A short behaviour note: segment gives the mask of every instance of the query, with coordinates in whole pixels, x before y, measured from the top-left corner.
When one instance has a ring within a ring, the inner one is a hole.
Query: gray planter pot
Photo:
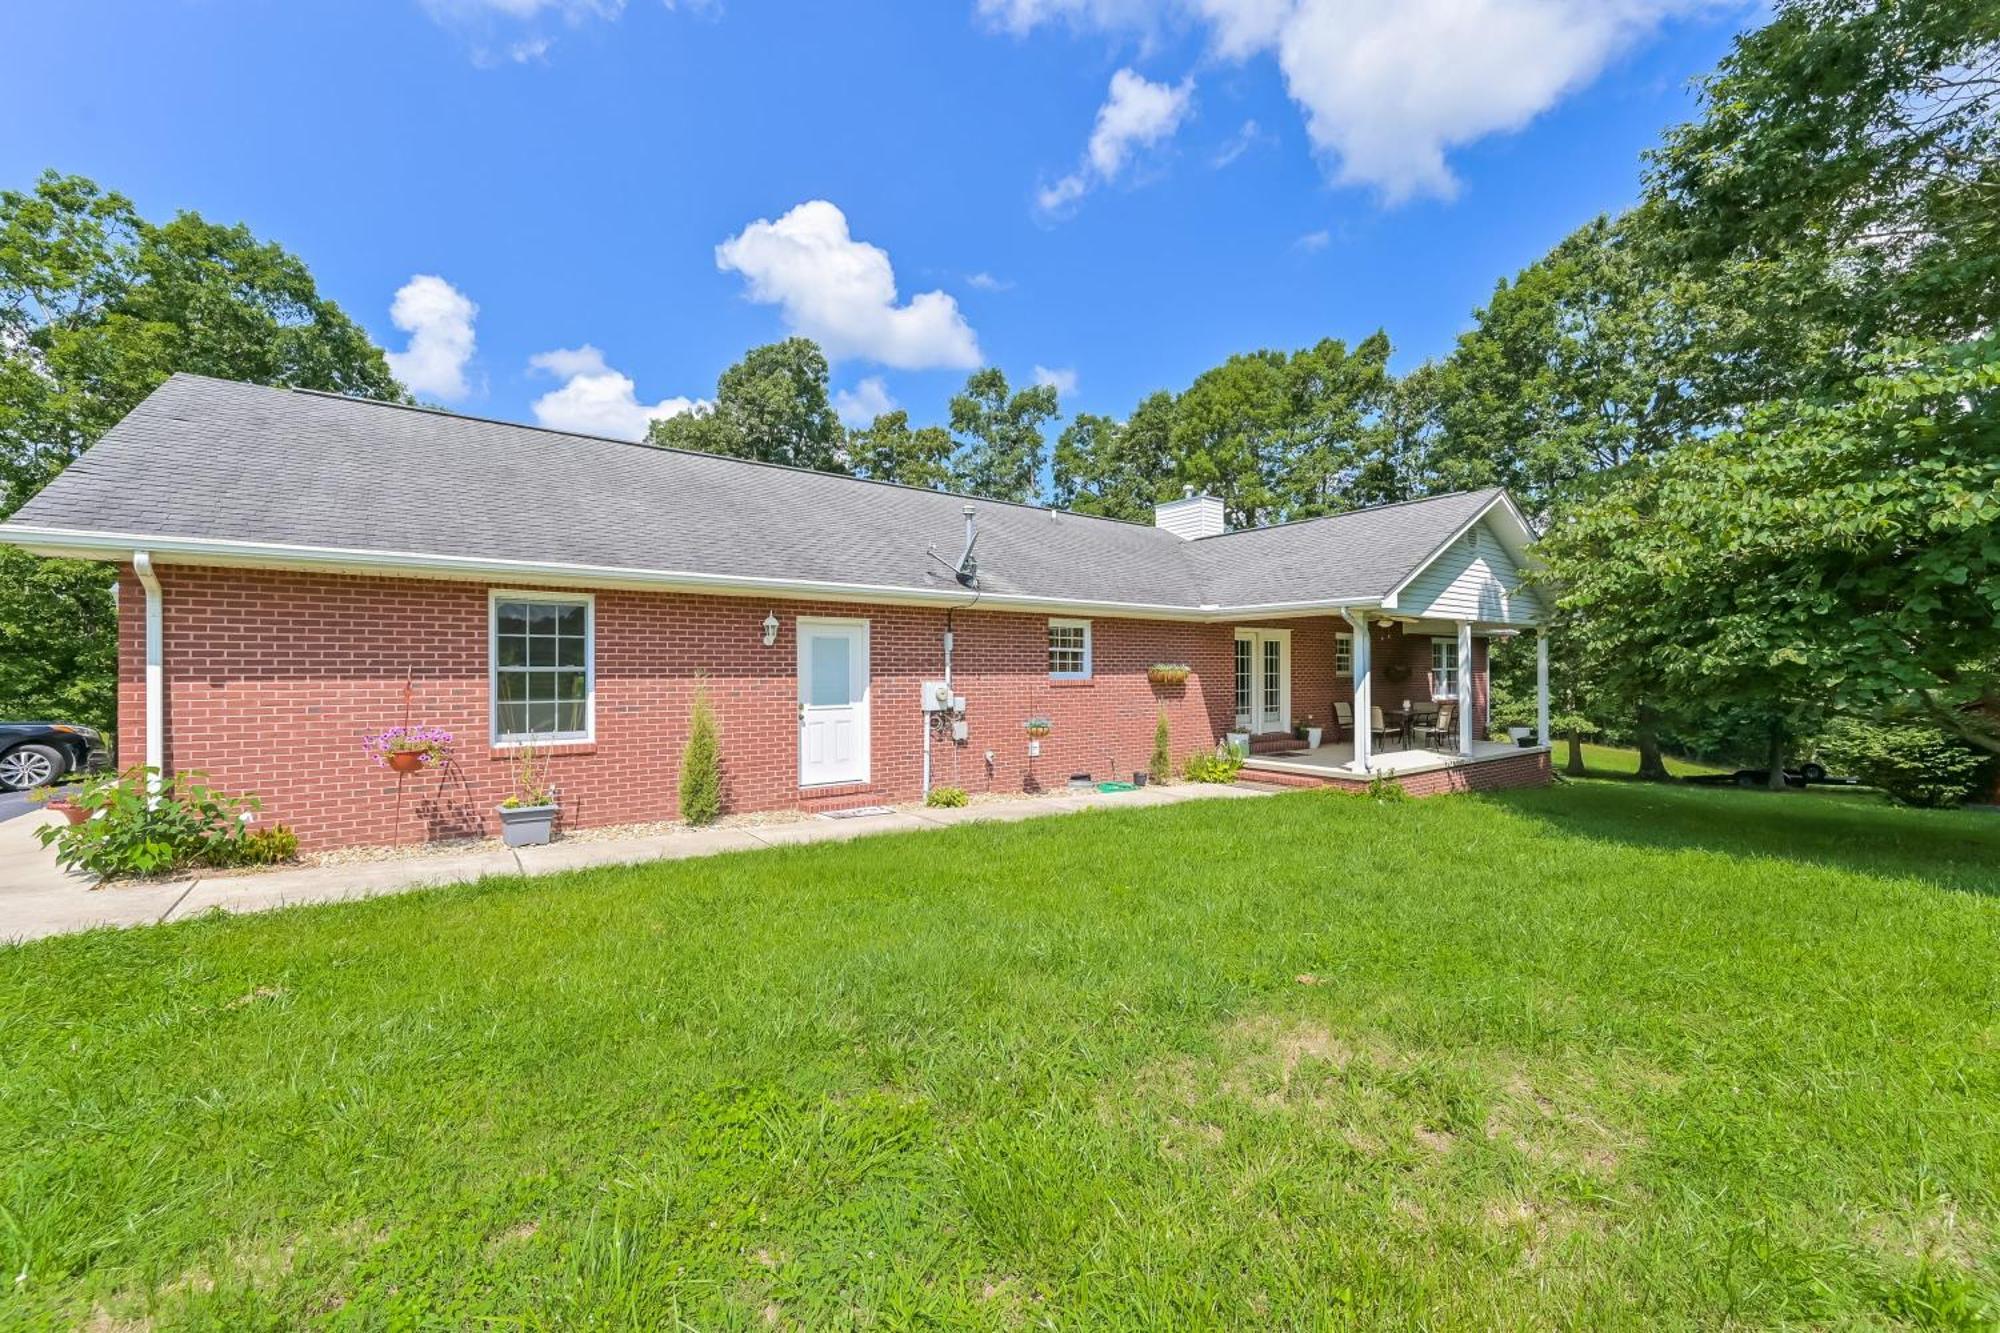
[[[551,840],[553,825],[560,806],[551,804],[538,806],[502,807],[498,809],[505,845],[513,847],[548,844]]]

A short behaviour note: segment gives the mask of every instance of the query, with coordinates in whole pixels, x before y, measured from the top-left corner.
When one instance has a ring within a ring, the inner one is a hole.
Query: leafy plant
[[[87,776],[68,799],[89,814],[82,822],[46,826],[35,831],[43,846],[55,846],[58,864],[102,877],[160,874],[193,864],[239,865],[248,822],[261,805],[255,796],[229,796],[204,785],[198,772],[161,776],[151,768],[135,767],[125,771]]]
[[[548,780],[546,754],[532,743],[523,743],[518,747],[515,763],[515,792],[501,801],[501,807],[508,809],[556,805],[557,793]]]
[[[1234,754],[1198,753],[1185,760],[1183,767],[1183,777],[1188,781],[1198,783],[1227,784],[1235,781],[1243,766],[1243,758]]]
[[[1910,724],[1871,725],[1844,718],[1833,724],[1821,745],[1821,757],[1832,769],[1845,769],[1905,804],[1923,807],[1946,807],[1960,805],[1976,790],[1988,763],[1984,755],[1933,727]]]
[[[969,802],[969,795],[965,789],[952,786],[934,786],[925,796],[925,805],[930,808],[959,808],[967,806]]]
[[[679,782],[680,813],[686,823],[695,827],[711,823],[721,815],[723,802],[717,725],[706,687],[697,687],[692,707],[690,733],[683,753]]]
[[[1191,666],[1184,663],[1155,663],[1147,667],[1147,674],[1150,681],[1162,684],[1178,684],[1187,681],[1193,672]]]
[[[299,848],[298,837],[292,829],[282,824],[265,829],[249,829],[240,840],[213,848],[204,857],[204,863],[215,867],[276,865],[296,860]]]
[[[1413,799],[1400,782],[1384,773],[1377,772],[1371,775],[1365,793],[1366,798],[1389,803],[1405,802]]]
[[[1165,710],[1161,709],[1158,714],[1155,731],[1153,749],[1148,768],[1149,779],[1155,783],[1165,783],[1171,778],[1172,770],[1169,721]]]
[[[1052,724],[1050,720],[1044,717],[1031,717],[1024,722],[1024,727],[1030,737],[1040,739],[1052,734]]]

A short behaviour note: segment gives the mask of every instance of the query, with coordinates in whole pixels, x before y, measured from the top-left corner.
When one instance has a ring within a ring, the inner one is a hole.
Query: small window
[[[1432,642],[1432,694],[1434,699],[1456,699],[1458,695],[1458,645],[1456,639],[1434,638]]]
[[[1054,679],[1087,679],[1091,674],[1091,624],[1087,620],[1052,620],[1048,626],[1049,674]]]
[[[530,595],[495,595],[492,602],[491,640],[492,648],[493,732],[496,743],[589,740],[593,730],[593,602],[587,598],[559,598]]]
[[[1335,659],[1335,669],[1337,678],[1351,679],[1353,675],[1353,636],[1349,634],[1338,634],[1336,638]]]

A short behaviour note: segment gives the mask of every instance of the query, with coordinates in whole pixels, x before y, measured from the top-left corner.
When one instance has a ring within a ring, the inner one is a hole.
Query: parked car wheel
[[[1808,762],[1802,766],[1800,771],[1801,775],[1806,782],[1813,783],[1825,782],[1828,772],[1819,764],[1815,762]]]
[[[38,744],[24,744],[0,755],[0,788],[13,791],[21,791],[49,784],[68,771],[68,757],[55,748]]]
[[[1735,776],[1736,785],[1742,788],[1757,788],[1766,785],[1764,780],[1757,774],[1746,771],[1739,771]]]

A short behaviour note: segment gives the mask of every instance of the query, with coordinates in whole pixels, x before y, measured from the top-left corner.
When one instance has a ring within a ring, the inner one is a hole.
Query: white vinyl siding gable
[[[1396,611],[1413,616],[1497,623],[1531,624],[1540,619],[1541,607],[1534,593],[1521,585],[1520,570],[1498,537],[1483,520],[1447,547],[1399,593]]]

